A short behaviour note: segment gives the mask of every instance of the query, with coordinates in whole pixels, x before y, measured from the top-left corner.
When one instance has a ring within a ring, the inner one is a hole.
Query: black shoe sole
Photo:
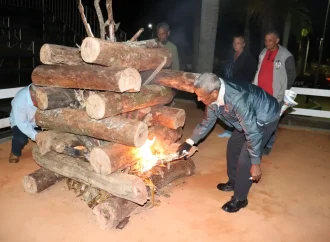
[[[222,188],[218,185],[217,184],[217,189],[221,191],[228,192],[234,191],[234,187],[230,188],[226,187],[228,188]]]
[[[240,209],[244,208],[248,205],[248,201],[244,204],[243,205],[243,206],[238,209],[230,211],[225,210],[223,206],[222,209],[226,212],[231,213],[235,213],[239,211]]]

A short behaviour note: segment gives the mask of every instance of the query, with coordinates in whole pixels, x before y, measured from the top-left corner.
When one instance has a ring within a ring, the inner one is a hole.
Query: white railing
[[[293,109],[289,114],[304,116],[318,117],[323,118],[330,118],[330,111],[326,111],[309,109],[297,108],[293,108]],[[317,96],[325,97],[329,97],[330,99],[330,90],[322,89],[301,88],[300,88],[294,87],[290,89],[300,95]]]
[[[2,89],[0,89],[0,99],[13,98],[19,90],[20,90],[24,87],[17,87],[19,88]],[[0,129],[8,127],[10,127],[10,125],[9,118],[3,118],[1,119],[0,120]]]
[[[289,114],[304,116],[318,117],[325,118],[330,118],[330,111],[314,110],[310,109],[294,108]],[[290,89],[300,95],[319,96],[325,97],[329,97],[330,99],[330,90],[321,89],[299,88],[294,87]],[[2,99],[11,98],[15,96],[17,92],[23,88],[24,87],[19,87],[15,88],[5,89],[0,89],[0,99]],[[2,118],[4,119],[0,119],[0,129],[5,128],[10,126],[9,118]]]

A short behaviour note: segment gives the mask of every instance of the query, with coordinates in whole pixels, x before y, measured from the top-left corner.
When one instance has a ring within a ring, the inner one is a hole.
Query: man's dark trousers
[[[28,142],[28,138],[25,134],[21,132],[17,126],[13,126],[15,127],[12,127],[12,132],[13,136],[12,141],[12,153],[16,156],[20,157],[22,153],[22,151],[24,147]]]
[[[252,184],[252,181],[248,179],[251,177],[250,171],[251,165],[251,159],[249,153],[247,149],[247,143],[246,138],[244,132],[239,132],[235,128],[228,142],[227,149],[227,174],[231,183],[235,184],[234,196],[240,200],[245,200],[247,197],[250,188]],[[259,127],[263,134],[263,138],[261,148],[263,149],[269,139],[276,129],[279,121],[279,119],[268,124]]]

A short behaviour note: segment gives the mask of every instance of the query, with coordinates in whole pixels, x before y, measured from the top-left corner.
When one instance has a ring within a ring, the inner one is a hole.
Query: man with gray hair
[[[217,188],[222,191],[234,191],[234,195],[231,200],[223,205],[222,209],[227,212],[237,212],[248,204],[247,196],[250,188],[253,182],[258,182],[261,178],[261,170],[260,166],[262,153],[263,148],[276,128],[278,124],[280,116],[280,106],[276,99],[260,88],[247,82],[226,82],[215,75],[211,73],[204,73],[195,80],[194,89],[199,101],[202,101],[206,106],[206,114],[202,122],[196,126],[191,137],[178,147],[177,153],[181,154],[184,150],[189,151],[194,144],[196,144],[207,135],[215,124],[218,118],[222,120],[227,126],[235,128],[228,142],[227,149],[227,168],[228,182],[218,184]]]
[[[174,70],[178,70],[180,69],[180,65],[179,60],[177,48],[173,43],[168,40],[168,38],[170,35],[170,29],[168,24],[163,22],[157,25],[157,41],[158,41],[164,45],[164,47],[168,49],[172,54],[172,63],[170,67],[170,68]]]

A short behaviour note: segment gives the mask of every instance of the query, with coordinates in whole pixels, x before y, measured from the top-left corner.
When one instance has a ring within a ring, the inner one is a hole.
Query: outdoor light
[[[152,24],[148,24],[148,26],[151,30],[152,28]]]

